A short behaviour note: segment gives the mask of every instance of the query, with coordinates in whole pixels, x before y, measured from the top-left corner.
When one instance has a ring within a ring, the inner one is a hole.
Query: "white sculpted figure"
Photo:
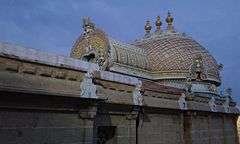
[[[187,109],[187,104],[186,99],[185,101],[186,96],[183,92],[181,96],[178,101],[178,102],[180,109],[185,110]]]
[[[216,112],[216,108],[215,99],[213,96],[209,102],[209,106],[211,110],[211,111]]]
[[[223,105],[225,112],[227,113],[231,110],[229,109],[230,107],[229,108],[230,100],[228,96],[227,96],[225,101]]]
[[[136,86],[133,92],[133,103],[136,105],[142,106],[143,104],[143,97],[140,91],[141,89],[142,83],[140,80],[139,82]]]
[[[85,76],[80,86],[81,90],[81,97],[90,98],[97,98],[96,91],[96,85],[94,85],[94,83],[92,81],[93,73],[92,71],[88,71],[85,75]]]

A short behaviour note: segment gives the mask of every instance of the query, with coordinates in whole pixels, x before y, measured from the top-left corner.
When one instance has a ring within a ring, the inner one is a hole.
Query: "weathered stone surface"
[[[100,74],[100,78],[106,80],[120,83],[132,85],[136,85],[140,82],[139,81],[137,78],[128,76],[115,73],[105,71],[101,71]]]
[[[55,144],[60,143],[74,143],[83,144],[88,143],[85,136],[88,131],[92,131],[92,126],[84,125],[83,120],[78,118],[78,114],[74,113],[65,114],[63,113],[39,112],[35,111],[27,112],[22,111],[12,112],[7,112],[1,111],[0,114],[1,118],[0,119],[0,137],[1,143],[8,144],[19,143],[23,144],[28,143],[40,144],[47,143]]]
[[[70,68],[83,71],[87,71],[90,67],[95,69],[97,70],[99,69],[98,65],[92,63],[86,62],[79,60],[67,57],[60,56],[43,52],[35,50],[36,49],[27,48],[10,44],[8,43],[0,43],[0,56],[5,57],[11,58],[15,58],[21,60],[25,60],[31,62],[35,62],[48,65],[61,67]]]
[[[36,74],[36,67],[33,66],[33,65],[25,63],[26,64],[24,64],[19,68],[19,72],[30,74]]]
[[[32,75],[25,75],[17,73],[11,73],[4,71],[0,71],[0,90],[6,90],[14,92],[19,91],[23,91],[26,93],[33,93],[46,94],[50,94],[67,95],[75,97],[79,97],[80,95],[80,83],[75,81],[67,81],[60,79],[53,79],[49,77],[45,77]]]
[[[224,143],[231,144],[237,144],[238,137],[236,133],[236,126],[234,126],[234,116],[229,116],[217,114],[215,115],[208,114],[192,113],[191,117],[191,121],[190,125],[191,129],[191,143],[202,144],[202,143],[207,144],[213,144],[211,143],[218,144],[226,144]]]
[[[155,143],[162,144],[174,144],[178,143],[179,144],[183,143],[181,136],[183,131],[181,127],[180,115],[162,114],[146,114],[144,117],[143,121],[139,126],[139,144],[157,144]]]

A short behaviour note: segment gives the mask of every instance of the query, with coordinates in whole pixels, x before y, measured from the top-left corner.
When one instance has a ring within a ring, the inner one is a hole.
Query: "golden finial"
[[[172,26],[174,18],[172,17],[170,11],[168,11],[168,15],[166,19],[166,21],[168,25],[167,29],[170,31],[174,30],[173,29],[173,26]]]
[[[170,11],[168,11],[168,15],[166,19],[166,22],[171,25],[173,22],[173,17],[171,15]]]
[[[144,28],[145,28],[146,35],[150,34],[151,29],[152,27],[149,20],[147,20]]]
[[[155,23],[156,27],[156,32],[160,32],[162,23],[160,19],[160,16],[157,16],[157,19]]]

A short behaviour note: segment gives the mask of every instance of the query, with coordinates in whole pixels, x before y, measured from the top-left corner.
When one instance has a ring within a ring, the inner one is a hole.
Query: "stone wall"
[[[208,144],[209,142],[209,133],[210,135],[208,128],[208,117],[206,116],[196,116],[192,118],[191,134],[192,142],[192,143],[197,144]]]
[[[237,117],[225,116],[227,117],[224,117],[224,142],[228,144],[233,144],[238,143],[238,138],[239,140],[237,132]]]
[[[125,116],[101,116],[102,117],[106,117],[102,119],[104,120],[97,119],[97,121],[86,120],[79,118],[79,113],[66,113],[52,112],[30,111],[16,111],[0,111],[0,137],[1,143],[8,144],[74,144],[91,144],[97,141],[95,130],[101,126],[116,126],[114,137],[111,143],[124,144],[135,144],[135,123],[130,120],[127,120]],[[102,124],[107,121],[112,123]],[[110,122],[106,119],[109,118]],[[95,123],[99,123],[96,126]]]
[[[124,105],[112,105],[96,100],[77,98],[72,97],[46,96],[35,94],[23,94],[12,92],[0,92],[1,99],[0,104],[0,143],[7,144],[81,144],[91,144],[98,141],[99,136],[98,131],[102,128],[109,131],[112,131],[112,137],[110,136],[108,140],[109,144],[135,144],[136,135],[135,130],[136,115],[131,113],[131,107]]]
[[[105,126],[112,126],[116,129],[114,129],[114,134],[113,138],[109,139],[107,144],[135,144],[136,137],[135,130],[135,119],[128,119],[126,116],[122,115],[116,115],[102,114],[98,116],[97,115],[95,122],[95,127],[100,128],[98,127]]]
[[[101,111],[95,113],[89,109],[87,113],[84,113],[84,109],[77,111],[48,110],[20,109],[0,109],[0,142],[6,144],[84,144],[91,144],[98,141],[99,134],[98,133],[99,129],[105,128],[110,135],[110,137],[107,144],[136,144],[136,135],[138,138],[138,144],[209,144],[237,144],[238,139],[236,129],[235,120],[234,116],[230,116],[218,114],[200,114],[195,112],[191,113],[173,112],[174,111],[152,113],[146,112],[140,115],[139,119],[138,132],[136,132],[137,116],[136,114],[127,113],[126,111],[117,111],[113,107],[108,105],[107,107],[115,111]]]
[[[191,116],[191,121],[190,123],[191,127],[190,131],[191,135],[190,139],[192,139],[187,143],[200,144],[237,144],[238,136],[236,132],[236,121],[235,116],[231,116],[219,114],[201,114],[193,113]]]
[[[183,143],[182,135],[183,131],[183,129],[181,121],[181,114],[164,114],[160,113],[158,114],[146,114],[143,119],[139,126],[139,144],[179,144]]]
[[[1,143],[8,144],[56,144],[65,143],[69,144],[74,143],[78,144],[87,143],[91,142],[92,137],[88,137],[92,132],[92,127],[85,123],[79,118],[77,113],[58,113],[54,112],[26,111],[21,111],[1,111],[0,114],[1,119],[0,120],[0,137]]]

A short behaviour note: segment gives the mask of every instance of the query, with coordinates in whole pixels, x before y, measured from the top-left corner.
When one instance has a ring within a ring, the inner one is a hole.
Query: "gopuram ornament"
[[[192,79],[198,81],[204,80],[206,79],[206,75],[204,67],[203,59],[200,53],[199,55],[197,55],[193,61],[190,71],[191,80]]]
[[[109,42],[107,37],[105,33],[101,30],[96,28],[94,23],[92,23],[89,17],[83,19],[83,26],[84,32],[80,37],[75,43],[73,49],[72,47],[71,57],[81,59],[84,61],[96,63],[99,65],[102,70],[106,69],[108,65],[109,49]]]

